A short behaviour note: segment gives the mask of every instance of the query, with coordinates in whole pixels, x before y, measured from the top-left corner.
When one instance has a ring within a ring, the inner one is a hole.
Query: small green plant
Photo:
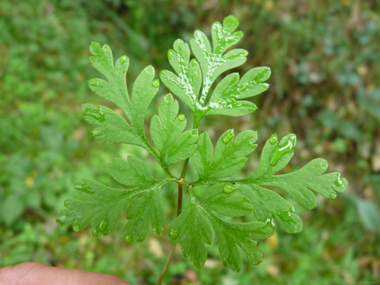
[[[207,132],[198,135],[198,126],[204,116],[217,115],[240,116],[254,112],[257,108],[252,102],[243,100],[264,92],[270,85],[264,82],[270,77],[271,71],[268,67],[253,68],[240,78],[239,73],[232,73],[223,78],[213,90],[215,80],[224,72],[241,65],[246,61],[247,51],[240,49],[229,49],[243,37],[243,33],[236,30],[240,22],[233,16],[227,16],[222,23],[217,22],[212,25],[212,46],[204,33],[197,30],[189,43],[195,58],[191,59],[189,45],[180,39],[175,41],[174,46],[168,53],[168,59],[174,71],[163,70],[160,74],[161,80],[169,90],[189,107],[195,116],[192,129],[185,131],[187,121],[184,114],[178,114],[179,106],[171,94],[165,95],[150,123],[150,136],[153,143],[147,139],[144,124],[146,110],[159,89],[160,81],[155,78],[155,71],[152,66],[145,67],[134,83],[132,95],[129,96],[126,81],[126,74],[129,64],[128,56],[121,56],[115,63],[109,46],[92,43],[90,47],[92,64],[107,80],[97,78],[89,80],[89,87],[99,95],[115,103],[125,114],[129,122],[112,110],[102,106],[98,107],[88,104],[83,105],[84,116],[88,122],[98,125],[90,134],[101,141],[137,145],[148,151],[161,167],[166,175],[166,179],[155,179],[143,161],[130,155],[127,160],[119,158],[107,166],[109,174],[118,182],[128,187],[118,189],[108,187],[95,181],[83,180],[74,186],[83,199],[65,201],[66,210],[58,215],[57,222],[63,226],[72,226],[74,231],[80,231],[91,223],[93,236],[108,235],[127,206],[127,223],[125,229],[125,241],[142,241],[146,238],[150,225],[155,233],[161,234],[165,226],[165,220],[160,191],[165,184],[172,182],[178,183],[178,200],[177,217],[170,227],[169,233],[171,246],[169,254],[157,284],[161,284],[174,252],[177,242],[181,240],[183,253],[197,269],[202,269],[207,257],[206,244],[216,242],[224,265],[240,272],[242,260],[239,246],[253,265],[262,262],[263,255],[256,245],[257,241],[270,237],[273,233],[275,223],[288,233],[296,233],[302,231],[302,220],[294,211],[293,205],[267,186],[276,187],[283,190],[299,204],[308,210],[316,207],[316,198],[312,190],[329,199],[336,199],[337,193],[344,191],[349,183],[338,173],[323,174],[327,169],[328,165],[325,159],[315,159],[299,170],[292,173],[274,175],[285,167],[293,156],[297,137],[292,133],[280,139],[274,133],[268,140],[263,148],[259,167],[245,179],[227,179],[240,171],[248,160],[247,156],[256,149],[257,132],[251,130],[242,132],[236,136],[233,129],[227,130],[219,139],[214,147]],[[199,176],[196,181],[187,181],[186,172],[190,158]],[[257,221],[247,222],[232,222],[225,218],[245,216],[254,213]],[[182,173],[179,178],[172,175],[169,166],[182,161],[183,165]],[[182,210],[183,190],[187,190],[188,205]]]

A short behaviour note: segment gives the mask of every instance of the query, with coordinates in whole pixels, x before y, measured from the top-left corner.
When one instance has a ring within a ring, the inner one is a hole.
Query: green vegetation
[[[204,269],[199,271],[181,254],[179,245],[165,281],[175,284],[248,284],[255,283],[304,284],[311,279],[320,284],[372,284],[379,281],[379,198],[380,191],[379,108],[379,59],[380,8],[375,1],[362,2],[333,0],[325,3],[303,2],[275,3],[271,1],[255,1],[245,5],[237,1],[223,1],[216,6],[210,1],[201,3],[190,1],[178,5],[168,1],[157,4],[150,1],[23,1],[19,3],[4,1],[0,2],[1,50],[0,63],[1,126],[0,147],[0,196],[1,266],[32,260],[56,265],[86,269],[115,274],[134,284],[154,284],[165,261],[163,254],[169,246],[167,239],[170,227],[164,227],[162,235],[158,236],[148,230],[146,239],[140,243],[127,243],[123,240],[125,220],[119,218],[110,236],[94,238],[90,229],[78,233],[55,226],[55,213],[63,210],[63,200],[77,197],[73,185],[80,180],[96,180],[113,188],[121,188],[106,172],[105,166],[116,157],[124,158],[132,153],[137,159],[122,167],[129,168],[143,160],[154,177],[162,177],[161,170],[146,151],[134,146],[107,144],[89,138],[90,128],[82,118],[81,105],[90,102],[96,109],[88,105],[86,119],[96,119],[102,99],[92,95],[84,81],[97,75],[87,61],[89,41],[109,43],[117,58],[127,53],[132,63],[126,81],[133,82],[146,64],[152,63],[155,68],[172,69],[166,61],[166,50],[179,37],[188,42],[197,23],[203,23],[206,36],[212,36],[207,27],[233,12],[239,19],[246,39],[239,45],[249,51],[247,63],[234,70],[245,75],[253,66],[268,65],[272,68],[271,87],[263,96],[254,97],[254,102],[261,111],[238,118],[223,116],[205,116],[199,128],[199,135],[207,130],[212,142],[233,132],[222,135],[225,130],[234,128],[240,134],[252,129],[258,131],[257,150],[251,154],[242,174],[236,174],[233,180],[242,180],[258,168],[270,168],[277,156],[266,166],[259,166],[259,155],[267,138],[276,131],[284,141],[292,141],[292,137],[284,137],[288,133],[297,133],[297,156],[281,170],[281,176],[299,173],[298,166],[315,157],[326,157],[332,170],[340,172],[351,182],[347,193],[337,197],[333,203],[318,195],[318,208],[307,213],[290,199],[284,197],[304,223],[304,231],[296,235],[288,234],[277,222],[275,235],[258,245],[267,257],[260,265],[252,266],[243,254],[240,274],[222,266],[217,245],[206,245],[208,256]],[[176,185],[172,183],[163,188],[162,202],[168,226],[174,221],[177,200]],[[211,172],[190,161],[187,181],[195,181],[199,174],[209,177],[221,173],[213,161],[208,160]],[[158,97],[169,92],[162,87],[145,113],[146,130],[159,103]],[[186,105],[179,104],[178,121],[192,118],[189,112],[195,104],[183,100]],[[234,196],[254,186],[230,184],[226,188]],[[124,109],[107,102],[105,107],[121,116]],[[160,134],[160,122],[167,119],[159,113],[153,117]],[[255,222],[255,215],[242,218],[244,223]],[[179,161],[167,152],[166,163]],[[171,166],[172,176],[179,177],[181,173]],[[208,138],[203,134],[205,148],[209,147]],[[112,165],[122,164],[124,160],[115,160]],[[252,101],[245,98],[247,105],[252,108]],[[232,73],[225,78],[236,81]],[[245,161],[245,155],[239,155],[238,160]],[[161,144],[159,151],[165,151],[165,144]],[[182,97],[168,85],[173,94]],[[218,97],[205,102],[226,96],[221,92]],[[262,170],[263,176],[272,174]],[[107,231],[99,223],[99,230]],[[263,214],[268,210],[261,205]],[[201,150],[196,154],[202,158]]]

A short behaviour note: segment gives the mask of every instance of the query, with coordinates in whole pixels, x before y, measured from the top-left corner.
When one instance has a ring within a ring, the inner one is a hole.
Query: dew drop
[[[102,135],[102,131],[99,129],[94,129],[91,131],[91,135],[94,137],[97,137]]]
[[[56,221],[62,228],[65,224],[65,220],[66,222],[67,218],[64,214],[63,216],[59,216],[56,220]]]
[[[79,191],[89,194],[93,194],[96,192],[90,188],[85,180],[82,180],[82,181],[75,184],[74,183],[74,188]]]
[[[282,210],[278,212],[277,215],[282,221],[287,221],[291,215],[291,210]]]
[[[320,163],[320,167],[323,169],[327,169],[328,167],[328,165],[326,161],[323,161]]]
[[[226,144],[231,141],[234,137],[235,133],[234,134],[234,129],[230,129],[232,130],[227,131],[226,135],[223,137],[222,141],[225,145]]]
[[[156,79],[152,81],[152,86],[158,88],[160,86],[160,82],[159,79]]]
[[[180,121],[184,121],[186,118],[184,114],[180,114],[178,117],[178,118]]]
[[[94,86],[99,86],[100,84],[98,80],[94,78],[92,80],[91,78],[88,82],[89,85]]]
[[[73,231],[78,232],[80,231],[80,226],[78,224],[74,224],[73,227]]]
[[[198,135],[198,130],[197,129],[193,129],[192,131],[191,129],[191,134],[193,137],[197,137]]]
[[[123,64],[127,62],[128,61],[128,57],[125,55],[121,57],[120,58],[120,63]]]
[[[179,230],[170,229],[169,234],[171,238],[176,239],[179,235]]]
[[[281,145],[276,146],[270,160],[270,164],[271,166],[275,166],[280,159],[287,153],[291,153],[295,151],[294,150],[296,143],[296,136],[294,135],[289,135],[289,138]]]
[[[277,134],[276,133],[272,135],[269,140],[272,145],[276,143],[277,143],[278,139]]]
[[[249,146],[253,148],[254,151],[257,147],[257,144],[254,144],[252,141],[251,143],[250,141]]]
[[[103,218],[99,225],[97,229],[102,232],[104,232],[108,224],[108,218],[106,217],[104,218]]]
[[[133,238],[131,234],[126,234],[124,237],[127,242],[132,242],[133,240]]]
[[[168,56],[169,62],[172,58],[173,52],[174,51],[170,49],[168,52]]]
[[[331,198],[329,199],[334,199],[338,196],[337,195],[336,193],[331,193],[329,197]]]
[[[105,51],[111,50],[109,49],[111,48],[107,45],[103,45],[102,49]]]
[[[94,237],[98,237],[101,236],[102,232],[101,234],[101,230],[100,232],[97,228],[95,228],[92,230],[92,234]]]
[[[225,184],[223,190],[225,193],[231,193],[237,190],[236,186],[235,186],[231,184]]]
[[[341,174],[338,174],[338,175],[335,181],[334,180],[334,185],[338,187],[342,187],[344,184],[344,182],[342,178],[341,179]]]
[[[170,102],[174,100],[172,94],[168,93],[170,94],[165,95],[164,99],[166,102]]]

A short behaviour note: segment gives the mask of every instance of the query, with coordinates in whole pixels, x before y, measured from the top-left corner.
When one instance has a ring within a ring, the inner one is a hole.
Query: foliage
[[[256,241],[273,236],[274,224],[278,223],[284,230],[293,233],[302,230],[302,222],[285,200],[264,186],[273,186],[283,189],[304,208],[309,209],[316,207],[316,198],[309,188],[327,198],[337,198],[336,191],[343,192],[348,182],[337,173],[322,175],[327,169],[327,162],[322,159],[315,159],[297,172],[272,176],[286,165],[293,156],[297,138],[292,134],[285,137],[279,142],[276,134],[272,135],[266,144],[261,155],[261,163],[255,172],[247,178],[230,181],[216,179],[230,177],[241,170],[247,161],[245,157],[256,149],[257,132],[246,131],[235,137],[234,130],[227,130],[218,141],[214,153],[211,140],[207,133],[203,133],[197,146],[198,126],[203,116],[215,114],[238,116],[253,112],[256,108],[252,102],[237,101],[263,92],[270,86],[264,82],[270,76],[270,68],[260,67],[250,70],[239,81],[239,75],[233,73],[221,80],[207,101],[208,94],[215,80],[220,74],[245,62],[247,52],[239,49],[231,50],[224,55],[224,51],[239,41],[243,36],[242,32],[235,32],[240,22],[233,16],[227,16],[221,25],[218,21],[212,26],[213,48],[201,31],[195,31],[194,38],[190,40],[192,50],[196,58],[191,60],[189,46],[180,40],[175,41],[174,50],[169,50],[168,58],[178,77],[167,71],[161,72],[161,78],[166,86],[190,108],[194,115],[193,129],[183,132],[187,122],[183,116],[178,116],[178,104],[170,94],[166,95],[159,105],[159,115],[152,118],[151,135],[159,155],[144,134],[144,117],[148,107],[159,87],[158,79],[154,80],[154,69],[150,66],[146,67],[135,80],[130,98],[125,80],[129,59],[124,55],[114,63],[110,46],[92,43],[90,47],[92,65],[103,74],[107,81],[97,78],[88,80],[91,89],[101,96],[116,104],[124,113],[129,123],[111,109],[89,105],[84,106],[84,114],[89,122],[102,126],[92,131],[92,136],[102,141],[137,145],[149,152],[161,166],[167,178],[159,180],[153,178],[144,162],[133,157],[126,161],[120,160],[109,167],[110,173],[116,180],[134,188],[122,189],[111,188],[94,181],[84,180],[75,186],[84,200],[68,200],[64,203],[67,209],[58,216],[57,223],[73,227],[76,232],[91,224],[93,235],[97,236],[110,234],[123,210],[132,202],[127,211],[127,222],[125,232],[125,241],[143,241],[147,236],[149,221],[156,234],[161,234],[165,224],[164,211],[160,196],[160,188],[171,180],[179,184],[179,208],[182,207],[182,186],[189,189],[190,203],[173,223],[170,231],[171,241],[174,245],[182,236],[184,244],[183,253],[188,256],[195,267],[202,270],[208,254],[204,243],[216,242],[224,265],[235,271],[241,271],[242,259],[237,246],[243,250],[252,265],[262,262],[263,254],[256,246]],[[185,180],[187,161],[194,154],[194,166],[199,171],[199,180],[189,182]],[[172,175],[168,167],[172,164],[186,159],[183,174],[177,178]],[[225,217],[241,217],[255,212],[257,221],[242,223],[227,221]],[[196,195],[198,185],[213,185],[200,195]]]
[[[98,76],[87,60],[89,41],[108,42],[118,58],[126,52],[132,62],[126,80],[132,83],[146,64],[172,70],[167,60],[167,50],[178,37],[189,43],[194,23],[209,36],[211,23],[233,12],[243,22],[244,40],[239,45],[249,51],[247,63],[232,70],[244,74],[249,68],[266,64],[273,70],[265,96],[256,96],[254,102],[261,111],[239,118],[207,115],[200,127],[200,135],[208,128],[208,134],[214,144],[226,129],[244,130],[253,129],[258,131],[258,150],[252,153],[242,172],[246,178],[258,165],[258,155],[266,139],[276,131],[281,138],[289,133],[297,133],[297,154],[282,171],[287,174],[317,155],[327,158],[330,170],[344,173],[351,183],[350,195],[343,195],[331,202],[317,195],[318,206],[315,210],[306,212],[285,195],[285,200],[295,207],[295,214],[301,217],[306,230],[296,235],[288,234],[276,224],[276,234],[258,245],[267,257],[260,265],[251,267],[243,253],[243,269],[238,275],[220,265],[217,245],[207,245],[209,259],[201,272],[192,267],[190,261],[180,255],[180,244],[168,272],[174,279],[168,282],[191,283],[195,274],[201,284],[224,284],[279,283],[306,284],[312,279],[319,284],[328,284],[332,279],[341,284],[377,284],[376,268],[379,254],[378,216],[380,187],[378,169],[379,154],[378,141],[380,128],[376,118],[378,79],[380,75],[379,60],[379,5],[372,1],[363,2],[344,0],[313,2],[233,1],[223,1],[216,5],[209,1],[162,2],[110,0],[80,1],[33,0],[29,1],[0,1],[0,125],[2,132],[0,136],[0,267],[30,260],[66,267],[72,267],[115,274],[134,284],[153,284],[165,260],[151,246],[157,239],[165,252],[167,247],[167,226],[159,238],[150,231],[143,243],[125,243],[122,221],[118,221],[112,235],[94,238],[88,230],[78,232],[54,226],[53,216],[63,208],[63,200],[76,196],[72,185],[82,179],[97,180],[114,188],[122,188],[107,173],[105,167],[116,155],[124,159],[131,153],[146,163],[154,177],[162,178],[162,172],[145,151],[126,145],[101,143],[86,135],[90,130],[80,111],[81,104],[88,102],[95,106],[104,105],[120,114],[120,109],[91,95],[84,79]],[[174,183],[168,183],[160,192],[169,225],[176,208]],[[147,110],[146,118],[151,118],[157,105],[158,95]],[[192,117],[181,101],[178,108],[191,124]],[[196,168],[190,163],[187,179],[197,180]],[[236,220],[249,221],[257,219],[253,214]],[[16,207],[7,206],[8,201],[15,201]],[[180,175],[173,164],[172,172]]]

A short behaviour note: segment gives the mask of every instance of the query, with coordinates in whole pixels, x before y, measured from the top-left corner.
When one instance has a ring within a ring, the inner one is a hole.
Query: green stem
[[[183,185],[183,181],[185,181],[185,178],[189,159],[188,157],[185,161],[181,174],[180,178],[178,180],[177,178],[178,188],[178,200],[177,217],[181,214],[182,210]],[[166,272],[171,261],[174,255],[175,250],[176,246],[177,243],[175,243],[170,245],[169,255],[168,256],[164,265],[164,266],[161,271],[157,285],[161,285],[164,279]],[[194,120],[193,129],[197,129],[199,125],[201,119],[194,118]]]
[[[171,261],[175,251],[176,245],[178,243],[175,243],[170,245],[169,256],[168,256],[163,268],[160,274],[159,279],[157,283],[157,285],[161,285],[164,279],[165,274]]]

